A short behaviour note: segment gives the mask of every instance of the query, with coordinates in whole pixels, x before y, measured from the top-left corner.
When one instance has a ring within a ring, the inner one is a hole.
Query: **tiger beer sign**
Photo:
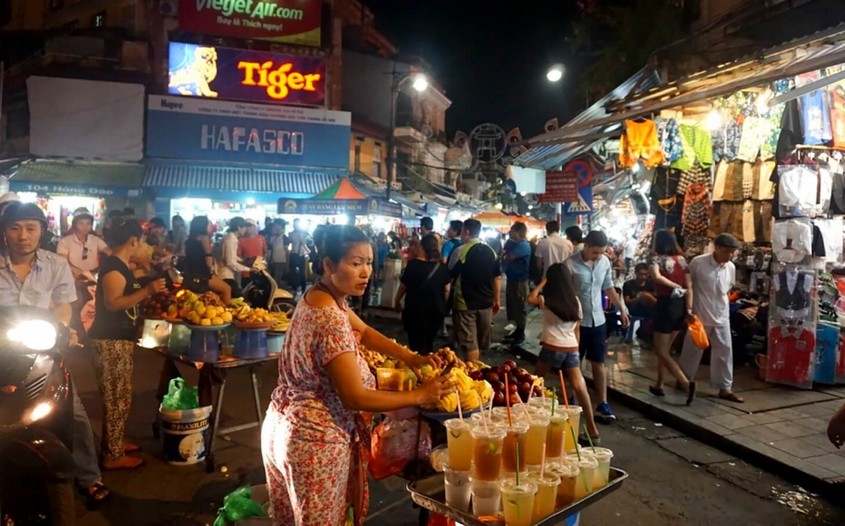
[[[170,42],[168,93],[179,95],[297,105],[322,106],[325,100],[325,63],[321,58],[278,54],[269,52],[205,46],[188,43]]]

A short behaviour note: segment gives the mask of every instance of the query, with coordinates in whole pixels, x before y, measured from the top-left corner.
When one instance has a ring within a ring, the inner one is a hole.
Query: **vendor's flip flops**
[[[101,482],[98,482],[88,487],[82,487],[78,488],[81,495],[85,498],[87,507],[92,510],[109,499],[111,497],[111,493],[107,486]]]
[[[124,442],[123,447],[124,453],[130,453],[137,452],[141,450],[141,447],[135,444],[128,442]]]
[[[720,394],[717,396],[721,399],[722,399],[738,403],[744,403],[744,399],[740,396],[732,392],[725,394]]]

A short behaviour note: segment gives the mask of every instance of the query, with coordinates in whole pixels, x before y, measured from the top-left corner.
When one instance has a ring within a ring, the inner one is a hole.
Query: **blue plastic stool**
[[[211,330],[191,329],[190,346],[188,347],[186,356],[190,361],[199,362],[215,362],[219,361],[220,355],[220,345],[219,332],[216,330]]]
[[[235,356],[242,359],[260,359],[267,358],[269,354],[267,340],[267,329],[261,329],[259,330],[241,330],[239,334],[237,343],[235,349]]]

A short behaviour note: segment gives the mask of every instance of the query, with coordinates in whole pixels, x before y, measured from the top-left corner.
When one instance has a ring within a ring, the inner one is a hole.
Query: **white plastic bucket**
[[[159,411],[160,419],[163,457],[166,462],[175,465],[191,465],[203,461],[207,455],[207,447],[210,430],[210,419],[212,411],[212,405],[189,410],[167,410],[160,407]]]

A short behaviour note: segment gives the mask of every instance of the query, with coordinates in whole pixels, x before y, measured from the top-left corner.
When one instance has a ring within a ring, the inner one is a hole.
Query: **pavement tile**
[[[765,444],[769,444],[777,441],[781,441],[793,438],[778,431],[768,428],[764,425],[756,425],[743,428],[737,430],[737,433],[753,439]]]
[[[806,404],[827,401],[836,398],[831,395],[815,391],[802,391],[795,389],[784,388],[775,386],[770,388],[751,391],[743,392],[743,396],[745,403],[741,405],[743,410],[754,413],[758,412],[776,410]],[[717,399],[718,403],[732,407],[738,405],[725,400]]]
[[[706,420],[722,426],[731,430],[737,430],[741,428],[750,426],[756,424],[747,419],[747,415],[720,414],[712,416],[706,418]]]
[[[840,476],[835,472],[800,458],[764,443],[754,440],[742,441],[742,445],[758,453],[776,461],[801,471],[813,477],[824,480],[834,478]]]
[[[828,419],[819,417],[812,417],[796,420],[795,419],[794,424],[800,427],[804,427],[812,430],[816,432],[826,432],[828,425]],[[804,412],[804,408],[802,408],[802,412]]]
[[[837,450],[836,447],[831,444],[826,433],[819,433],[805,437],[800,438],[809,444],[822,449],[827,453],[845,453],[845,450]]]
[[[807,461],[820,467],[833,472],[837,475],[841,477],[845,476],[845,457],[834,454],[828,454],[809,458],[808,457]]]
[[[810,444],[802,438],[794,438],[788,440],[772,442],[771,446],[794,456],[805,459],[809,457],[816,457],[828,454],[825,450]]]
[[[745,419],[755,424],[768,424],[783,421],[783,418],[782,418],[770,413],[758,413],[754,414],[750,414],[743,417]]]
[[[786,409],[781,409],[770,411],[769,413],[774,416],[779,418],[782,421],[789,421],[802,419],[807,418],[810,416],[800,410],[800,408],[792,409],[791,407]]]
[[[686,409],[690,412],[701,417],[708,417],[725,414],[737,415],[738,416],[744,414],[744,413],[733,408],[714,403],[710,398],[697,399]],[[685,394],[683,398],[685,403]]]
[[[798,406],[797,409],[811,417],[823,417],[829,418],[833,413],[829,406],[830,402],[823,402],[825,403],[806,404],[808,405]],[[835,403],[841,405],[841,401],[835,401]]]
[[[694,440],[683,437],[658,440],[657,444],[661,447],[691,462],[703,465],[733,461],[737,460],[736,457],[726,454],[719,450]]]
[[[764,427],[778,432],[792,438],[797,438],[815,434],[817,431],[804,426],[797,425],[795,421],[785,421],[783,422],[778,422],[770,424],[765,424]]]

